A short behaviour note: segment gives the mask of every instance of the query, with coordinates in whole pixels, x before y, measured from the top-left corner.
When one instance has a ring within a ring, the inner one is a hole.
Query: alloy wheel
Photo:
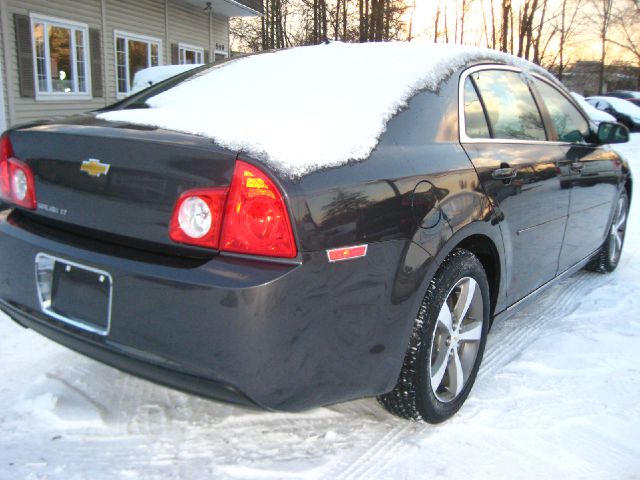
[[[609,249],[609,259],[610,263],[615,264],[620,256],[625,235],[627,215],[627,204],[626,197],[621,196],[618,202],[615,215],[612,224],[609,237],[610,246]]]
[[[432,338],[429,374],[431,387],[436,398],[442,402],[450,402],[459,396],[469,378],[479,352],[483,329],[484,316],[484,306],[481,291],[476,281],[469,277],[463,277],[453,286],[440,310]]]

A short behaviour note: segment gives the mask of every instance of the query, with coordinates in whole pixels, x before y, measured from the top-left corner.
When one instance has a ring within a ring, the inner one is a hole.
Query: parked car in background
[[[604,111],[598,109],[593,106],[581,95],[575,92],[570,92],[574,99],[580,106],[592,121],[597,125],[602,122],[616,122],[616,118],[608,113]]]
[[[616,118],[617,121],[623,124],[633,131],[640,131],[640,107],[624,99],[606,96],[594,96],[586,98],[587,102],[596,108],[612,115]]]
[[[626,100],[635,105],[639,107],[640,107],[640,98],[628,98]]]
[[[140,70],[134,74],[130,95],[134,94],[155,84],[172,77],[202,66],[204,64],[181,64],[179,65],[166,65],[150,67]]]
[[[640,99],[640,92],[636,91],[624,90],[617,90],[615,91],[606,93],[606,96],[608,96],[625,99]]]
[[[491,322],[509,317],[555,282],[583,268],[609,273],[618,266],[623,245],[632,186],[630,167],[608,144],[628,141],[628,130],[620,124],[601,122],[596,129],[571,95],[553,76],[536,65],[500,52],[452,45],[401,43],[342,44],[337,43],[258,54],[205,68],[153,86],[99,112],[16,127],[2,135],[0,145],[0,195],[12,206],[0,216],[0,309],[18,323],[95,359],[160,383],[213,398],[276,410],[296,411],[372,395],[399,417],[436,423],[451,417],[464,403],[478,374]]]

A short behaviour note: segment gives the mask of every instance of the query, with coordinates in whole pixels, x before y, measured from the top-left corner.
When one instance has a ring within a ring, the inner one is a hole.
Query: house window
[[[31,15],[31,25],[33,44],[34,70],[38,97],[45,96],[85,96],[89,95],[88,54],[88,29],[87,25],[65,20],[37,15]]]
[[[115,32],[116,68],[116,77],[117,91],[118,95],[127,95],[130,91],[134,75],[140,70],[150,67],[160,65],[160,61],[161,41],[158,39],[120,32]]]
[[[200,64],[204,63],[204,49],[197,47],[180,43],[179,46],[179,64]]]

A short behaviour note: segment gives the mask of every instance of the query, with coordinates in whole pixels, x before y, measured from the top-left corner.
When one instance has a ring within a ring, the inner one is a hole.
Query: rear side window
[[[540,94],[550,114],[553,124],[558,135],[559,140],[572,143],[585,143],[589,137],[590,133],[589,123],[571,103],[568,99],[552,86],[538,79],[534,79],[534,83]]]
[[[528,86],[518,72],[504,70],[487,70],[474,73],[473,78],[485,105],[493,133],[493,138],[500,139],[510,139],[536,141],[546,140],[546,135],[542,118]]]
[[[465,128],[467,136],[473,138],[490,138],[490,134],[483,108],[474,86],[470,78],[467,78],[464,86],[464,106]]]

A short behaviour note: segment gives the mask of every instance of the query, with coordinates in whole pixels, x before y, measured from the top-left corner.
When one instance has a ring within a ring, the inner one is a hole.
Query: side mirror
[[[597,138],[599,144],[610,144],[625,143],[629,141],[629,131],[627,127],[618,123],[606,122],[601,122],[598,127]]]

